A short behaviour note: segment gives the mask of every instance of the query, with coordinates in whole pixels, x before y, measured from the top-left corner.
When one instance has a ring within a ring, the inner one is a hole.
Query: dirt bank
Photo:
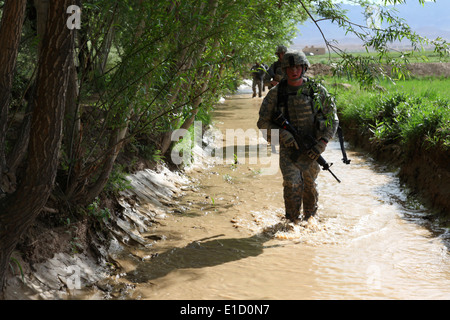
[[[450,152],[443,153],[441,150],[426,150],[422,148],[417,148],[412,156],[404,161],[399,173],[400,178],[409,186],[413,186],[413,190],[435,209],[444,216],[447,222],[450,222],[450,172],[449,168],[450,158]]]
[[[121,258],[123,254],[133,256],[137,255],[131,248],[138,246],[148,247],[161,238],[153,234],[153,230],[163,218],[168,207],[172,206],[173,198],[179,195],[184,187],[189,184],[188,178],[181,173],[169,170],[166,166],[157,165],[151,169],[145,168],[128,176],[131,188],[119,193],[115,199],[106,199],[99,205],[108,207],[110,216],[101,223],[91,219],[84,219],[80,221],[68,221],[65,225],[51,227],[59,217],[44,212],[23,238],[14,253],[7,279],[5,296],[7,300],[111,299],[119,299],[123,296],[132,296],[129,292],[133,290],[133,286],[115,282],[120,280],[123,271],[128,269]],[[147,260],[147,257],[135,257],[139,259]]]

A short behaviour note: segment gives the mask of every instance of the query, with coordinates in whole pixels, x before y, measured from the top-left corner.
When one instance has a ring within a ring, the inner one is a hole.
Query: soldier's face
[[[297,80],[301,77],[303,69],[304,68],[300,65],[295,65],[297,66],[288,67],[286,68],[286,72],[288,79],[289,80],[293,81]]]

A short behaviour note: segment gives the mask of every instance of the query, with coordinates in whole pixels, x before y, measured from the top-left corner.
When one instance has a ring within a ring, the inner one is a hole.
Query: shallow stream
[[[227,129],[244,130],[249,136],[241,150],[242,141],[227,141],[234,151],[228,163],[218,161],[203,168],[190,170],[191,183],[180,198],[175,199],[164,220],[152,230],[152,236],[161,239],[148,249],[136,249],[134,255],[144,259],[130,261],[122,280],[136,287],[131,298],[148,299],[399,299],[450,299],[450,233],[433,224],[427,217],[428,211],[415,200],[409,198],[393,172],[375,162],[365,154],[347,147],[347,153],[352,162],[348,166],[341,162],[342,155],[337,141],[331,142],[323,157],[334,164],[331,168],[342,182],[338,183],[327,171],[321,171],[318,180],[320,197],[318,218],[306,225],[298,225],[288,228],[283,223],[282,177],[278,169],[278,154],[272,152],[259,134],[256,125],[261,98],[251,98],[251,93],[245,91],[230,97],[216,108],[214,119],[217,130],[225,135]],[[260,149],[265,155],[258,154]]]

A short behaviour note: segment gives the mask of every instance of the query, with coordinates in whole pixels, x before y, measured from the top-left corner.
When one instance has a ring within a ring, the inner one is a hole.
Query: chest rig
[[[296,96],[298,93],[298,91],[294,91],[288,92],[288,84],[286,79],[284,79],[278,84],[277,95],[277,110],[283,113],[284,117],[289,121],[291,121],[289,114],[289,110],[288,106],[289,96]],[[306,94],[311,100],[311,111],[314,116],[316,122],[317,115],[322,112],[314,107],[314,90],[312,80],[306,78],[307,87],[301,89],[303,94]]]
[[[277,110],[281,112],[288,121],[290,122],[288,103],[289,100],[289,96],[298,94],[298,91],[292,92],[288,92],[288,84],[286,79],[284,79],[278,84],[277,95]],[[323,128],[318,128],[318,118],[320,115],[323,119],[325,116],[321,107],[316,109],[315,104],[315,96],[317,88],[314,88],[318,85],[312,80],[306,77],[306,82],[307,88],[301,89],[303,94],[306,94],[311,100],[311,110],[314,117],[315,127],[319,130]],[[341,126],[339,125],[336,132],[337,132],[343,157],[342,160],[345,164],[349,164],[351,160],[347,158],[346,152],[345,150],[343,134]]]

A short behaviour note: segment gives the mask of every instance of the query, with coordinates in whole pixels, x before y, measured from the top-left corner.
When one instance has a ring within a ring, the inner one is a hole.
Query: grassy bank
[[[328,85],[330,92],[336,95],[339,116],[347,139],[354,144],[368,150],[378,159],[389,161],[400,168],[399,173],[401,179],[429,204],[438,211],[450,218],[450,173],[449,169],[450,157],[450,94],[447,89],[450,84],[450,78],[423,78],[404,81],[393,84],[387,82],[383,83],[374,91],[363,91],[355,82],[348,86],[341,86],[341,82],[349,81],[332,79]]]
[[[430,79],[416,79],[399,82],[395,85],[388,82],[382,83],[378,90],[370,92],[360,90],[358,86],[354,83],[350,89],[337,86],[336,90],[338,107],[343,122],[350,123],[357,126],[364,131],[371,131],[371,138],[374,143],[380,143],[384,144],[395,143],[400,145],[407,150],[411,148],[423,147],[427,148],[432,147],[448,152],[450,148],[450,94],[447,89],[450,85],[450,79]]]

